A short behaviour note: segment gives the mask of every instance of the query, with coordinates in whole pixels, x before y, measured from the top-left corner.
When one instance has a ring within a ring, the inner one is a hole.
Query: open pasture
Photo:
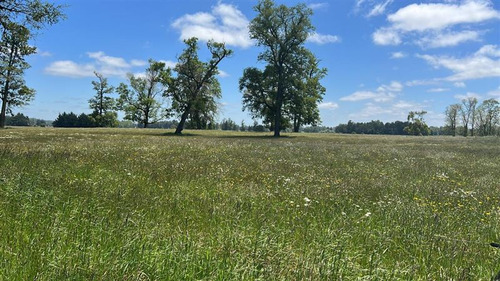
[[[293,134],[277,139],[266,134],[205,131],[187,131],[185,136],[174,136],[171,131],[130,129],[87,129],[11,128],[0,132],[0,280],[365,280],[489,280],[500,267],[500,251],[489,246],[489,242],[500,242],[500,138],[370,136],[325,134]]]

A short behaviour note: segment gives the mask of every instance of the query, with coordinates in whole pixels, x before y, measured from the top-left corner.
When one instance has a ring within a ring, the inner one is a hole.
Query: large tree
[[[144,76],[140,75],[135,75],[129,74],[128,76],[130,87],[123,83],[116,89],[120,96],[118,100],[118,108],[125,111],[125,119],[140,123],[145,128],[161,120],[163,115],[161,107],[162,103],[158,100],[165,93],[168,82],[170,78],[170,69],[166,67],[165,62],[158,62],[153,60],[149,60],[149,65]]]
[[[0,128],[5,128],[5,118],[7,113],[12,113],[12,108],[25,105],[34,97],[35,91],[27,87],[23,78],[25,70],[31,66],[26,62],[25,57],[36,52],[36,48],[30,46],[28,42],[30,38],[30,31],[24,26],[13,23],[9,23],[3,32],[2,39],[0,43],[0,96],[2,104],[0,114]]]
[[[456,137],[456,131],[458,120],[458,116],[461,106],[460,104],[454,104],[447,107],[445,113],[445,118],[446,125],[449,129],[454,137],[455,135]]]
[[[247,98],[244,97],[245,108],[250,108],[253,113],[258,112],[259,107],[264,111],[258,114],[270,119],[274,132],[274,136],[280,136],[283,122],[289,122],[283,111],[285,103],[293,96],[286,92],[293,87],[294,77],[297,73],[296,62],[301,60],[296,58],[303,56],[305,52],[304,44],[308,37],[314,30],[310,20],[313,11],[304,4],[289,7],[282,5],[276,6],[272,0],[262,0],[253,8],[258,14],[249,24],[250,37],[256,41],[258,46],[264,47],[264,51],[258,55],[258,60],[268,63],[263,72],[259,73],[257,69],[251,69],[245,70],[243,79],[249,78],[244,75],[254,75],[273,75],[265,83],[265,91],[255,91],[247,87]],[[255,99],[260,101],[264,98],[266,102],[262,104],[253,101],[252,93],[256,94]]]
[[[168,90],[165,96],[172,98],[172,105],[171,112],[180,116],[180,120],[176,129],[175,134],[181,134],[187,119],[190,117],[195,120],[201,116],[210,116],[215,109],[216,99],[220,97],[221,92],[219,83],[216,77],[218,73],[218,66],[221,61],[232,54],[232,51],[226,48],[224,44],[211,41],[207,42],[207,47],[212,57],[208,62],[199,61],[197,37],[185,40],[186,48],[178,58],[178,62],[174,68],[176,76],[170,79],[168,85]]]

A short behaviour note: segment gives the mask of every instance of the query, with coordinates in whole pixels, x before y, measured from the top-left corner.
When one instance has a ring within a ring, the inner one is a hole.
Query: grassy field
[[[0,132],[0,280],[364,280],[489,280],[500,267],[500,251],[489,246],[489,242],[500,242],[500,138],[366,136],[325,134],[292,134],[279,139],[270,138],[268,134],[187,131],[185,136],[175,136],[165,130],[11,128]]]

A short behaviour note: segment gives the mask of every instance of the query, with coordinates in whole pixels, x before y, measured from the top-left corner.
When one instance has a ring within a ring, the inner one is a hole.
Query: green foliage
[[[476,113],[476,120],[479,133],[480,136],[487,136],[496,134],[497,128],[500,123],[500,104],[498,100],[494,99],[488,99],[483,101],[481,105],[480,104],[475,113]]]
[[[92,81],[93,88],[96,92],[95,96],[89,100],[89,105],[92,110],[93,108],[93,118],[96,126],[101,127],[117,127],[117,116],[116,112],[112,112],[116,107],[116,102],[114,98],[107,96],[114,92],[114,87],[108,84],[107,78],[106,78],[101,74],[94,72],[99,81]]]
[[[410,135],[419,136],[426,136],[431,134],[431,130],[425,122],[423,118],[423,116],[427,113],[426,111],[422,111],[418,112],[410,111],[407,119],[409,123],[404,129],[405,132]]]
[[[235,131],[239,130],[239,128],[237,124],[232,120],[230,118],[228,119],[223,119],[220,125],[221,130],[231,130]]]
[[[65,17],[62,11],[63,7],[64,6],[38,0],[2,0],[0,3],[0,23],[2,28],[9,29],[9,24],[16,23],[33,30],[40,29],[47,25],[51,25],[56,23]]]
[[[456,133],[458,121],[458,116],[461,107],[460,104],[454,104],[447,107],[445,113],[446,122],[446,126],[451,135],[456,136]]]
[[[0,128],[4,128],[6,114],[12,112],[12,108],[22,106],[27,104],[33,99],[35,92],[33,89],[27,87],[23,78],[24,72],[29,66],[25,59],[25,57],[36,52],[36,48],[30,45],[29,41],[32,37],[32,31],[42,28],[46,24],[54,24],[64,17],[62,13],[62,6],[60,6],[38,0],[2,0],[0,3],[0,30],[2,34],[0,45],[0,85],[2,85],[0,91],[1,106],[0,117]]]
[[[116,90],[120,96],[117,103],[119,109],[125,111],[125,119],[131,121],[140,123],[145,128],[161,120],[164,116],[161,107],[162,103],[159,99],[166,91],[167,84],[170,79],[170,69],[166,67],[165,63],[152,60],[149,60],[149,66],[146,70],[145,77],[129,74],[128,76],[130,87],[122,82]]]
[[[310,20],[313,11],[303,4],[290,7],[283,5],[276,6],[272,0],[261,0],[254,9],[258,14],[251,22],[249,27],[250,37],[256,41],[257,45],[265,48],[263,52],[259,54],[258,59],[267,63],[264,69],[250,68],[245,69],[243,76],[240,80],[240,89],[244,94],[243,99],[244,109],[249,110],[254,118],[261,118],[274,132],[274,136],[279,136],[282,129],[293,126],[294,131],[298,131],[301,125],[311,124],[316,125],[319,121],[319,113],[317,105],[325,91],[319,82],[326,74],[326,69],[318,69],[318,61],[312,53],[304,47],[305,41],[314,30]]]
[[[80,123],[79,122],[79,117],[75,114],[72,112],[68,113],[64,112],[62,114],[60,113],[53,123],[52,122],[53,127],[79,127]],[[88,118],[82,117],[82,119],[86,119]]]
[[[28,104],[33,98],[35,94],[35,90],[27,87],[23,78],[25,70],[30,67],[26,61],[25,57],[36,52],[36,48],[30,46],[29,41],[31,37],[30,32],[26,27],[13,23],[9,23],[4,30],[0,44],[0,98],[1,102],[0,121],[0,128],[4,128],[6,114],[11,114],[13,108],[22,106]]]
[[[335,132],[338,133],[353,134],[351,133],[360,134],[375,134],[398,135],[405,135],[409,134],[404,130],[408,125],[409,127],[409,122],[396,121],[394,122],[388,122],[384,123],[378,120],[374,121],[374,120],[365,123],[361,122],[354,122],[349,120],[347,124],[340,124],[335,128]]]
[[[6,125],[9,126],[30,126],[30,118],[21,113],[17,113],[17,114],[11,117],[7,117],[6,120]]]
[[[297,134],[275,140],[270,133],[203,131],[187,131],[184,137],[176,137],[169,131],[126,129],[87,129],[17,128],[0,131],[0,249],[0,279],[11,280],[413,280],[489,280],[499,270],[498,251],[488,244],[500,241],[500,195],[496,187],[500,185],[500,138],[415,137],[320,134]]]
[[[175,134],[181,134],[185,124],[188,119],[199,129],[207,127],[209,123],[214,123],[215,116],[217,112],[217,99],[221,97],[221,92],[220,85],[216,77],[218,73],[218,65],[223,59],[232,55],[232,51],[226,48],[224,44],[211,41],[207,42],[207,47],[212,56],[209,62],[203,62],[199,60],[198,53],[198,38],[185,39],[186,48],[178,58],[178,62],[174,68],[175,76],[168,80],[168,89],[164,96],[172,98],[172,105],[169,113],[179,115],[180,119]]]

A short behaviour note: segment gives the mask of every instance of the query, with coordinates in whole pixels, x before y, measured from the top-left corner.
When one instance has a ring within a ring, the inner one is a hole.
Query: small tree
[[[458,119],[458,114],[460,110],[460,104],[454,104],[447,107],[445,112],[446,124],[453,136],[456,136],[456,130]]]
[[[429,135],[431,132],[424,120],[423,117],[427,112],[425,111],[413,112],[415,111],[410,111],[407,118],[409,124],[408,126],[404,128],[404,131],[408,133],[410,135],[422,136]]]
[[[215,109],[216,99],[220,97],[221,92],[219,83],[216,77],[218,73],[218,64],[225,58],[231,56],[232,51],[226,48],[224,44],[211,41],[207,42],[207,47],[212,57],[209,62],[201,62],[198,57],[198,49],[197,38],[191,38],[184,41],[186,48],[178,58],[178,62],[174,69],[176,73],[176,77],[169,80],[168,86],[168,90],[165,96],[172,98],[172,103],[171,112],[180,116],[180,120],[176,129],[175,134],[181,134],[187,120],[190,115],[194,120],[202,114],[210,117]]]
[[[478,102],[476,98],[472,97],[468,97],[468,98],[462,100],[462,104],[460,108],[460,113],[462,121],[463,127],[463,136],[467,137],[468,135],[469,127],[470,123],[472,126],[471,133],[472,137],[474,133],[474,124],[473,120],[475,117],[475,108]]]
[[[170,71],[163,62],[158,62],[153,60],[149,60],[149,66],[146,70],[145,77],[136,76],[129,74],[128,77],[130,84],[130,88],[122,82],[117,89],[120,96],[118,100],[118,108],[125,111],[125,119],[140,123],[145,128],[159,121],[163,118],[163,114],[161,114],[161,107],[162,103],[158,100],[165,93],[168,82],[170,78]]]
[[[93,112],[92,116],[96,125],[99,127],[107,127],[110,125],[108,120],[117,114],[111,111],[116,108],[116,100],[109,96],[109,95],[114,92],[114,87],[109,85],[107,79],[101,73],[94,72],[98,80],[96,81],[92,81],[93,88],[96,92],[95,96],[89,100],[89,105]]]

